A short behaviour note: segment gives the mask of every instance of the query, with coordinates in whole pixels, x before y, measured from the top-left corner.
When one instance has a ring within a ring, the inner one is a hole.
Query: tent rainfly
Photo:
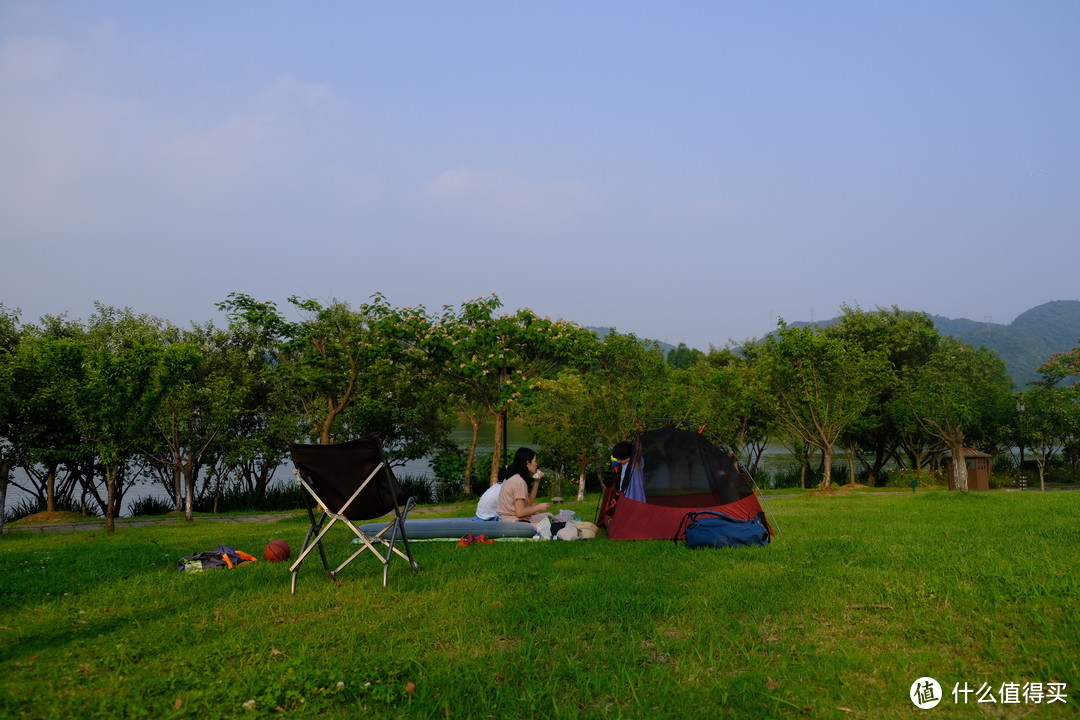
[[[717,511],[739,519],[759,518],[772,533],[748,474],[740,472],[732,453],[713,444],[704,434],[669,426],[637,433],[634,439],[632,455],[619,478],[607,487],[596,523],[605,528],[609,539],[674,539],[687,513],[705,510]]]

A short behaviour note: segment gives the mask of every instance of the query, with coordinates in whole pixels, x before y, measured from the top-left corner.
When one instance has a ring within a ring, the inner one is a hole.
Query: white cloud
[[[597,203],[597,192],[585,183],[575,180],[554,180],[539,184],[511,174],[466,167],[444,171],[426,187],[426,196],[431,203],[450,214],[463,216],[489,226],[504,228],[540,227],[549,228],[564,224],[589,212]]]
[[[234,113],[209,128],[185,129],[161,135],[155,142],[158,146],[158,169],[167,183],[185,191],[192,198],[203,198],[246,185],[273,171],[287,153],[290,142],[286,132],[272,115]]]
[[[260,101],[268,107],[277,110],[281,110],[298,104],[319,105],[328,102],[337,100],[336,94],[325,85],[304,83],[298,80],[291,74],[286,74],[277,78],[258,94]]]
[[[115,142],[126,137],[138,112],[138,104],[99,97],[89,90],[94,84],[92,69],[85,59],[62,43],[46,39],[8,37],[0,46],[0,120],[0,215],[5,230],[33,234],[100,217],[101,188],[112,171],[117,157]]]
[[[13,241],[83,239],[95,236],[145,238],[152,229],[180,221],[191,226],[225,208],[257,198],[280,198],[284,188],[314,181],[301,170],[307,120],[334,97],[326,87],[305,84],[288,75],[280,76],[233,107],[216,107],[217,117],[203,126],[161,115],[161,110],[137,98],[116,97],[102,90],[98,65],[58,40],[9,36],[0,42],[0,196],[0,233]],[[362,194],[364,183],[353,181],[350,195]],[[263,203],[271,214],[281,199]]]
[[[75,54],[61,42],[50,39],[24,37],[15,35],[6,38],[0,48],[0,87],[9,92],[23,88],[32,90],[47,86],[60,77],[76,63]]]

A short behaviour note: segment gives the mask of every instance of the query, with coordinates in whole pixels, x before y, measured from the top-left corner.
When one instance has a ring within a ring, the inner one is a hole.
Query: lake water
[[[134,483],[126,493],[122,516],[130,515],[130,504],[146,497],[153,497],[167,501],[169,494],[159,484],[145,481]],[[435,478],[428,457],[410,462],[394,469],[398,477],[408,476],[426,479],[433,482]],[[763,467],[771,470],[790,465],[795,460],[785,447],[777,445],[767,448],[762,461]],[[507,441],[511,451],[523,445],[539,449],[532,441],[528,430],[516,423],[510,423]],[[494,424],[490,422],[481,428],[477,450],[478,454],[492,453]],[[471,427],[467,424],[461,424],[452,429],[450,439],[462,449],[467,449],[471,438]],[[282,464],[275,472],[270,485],[274,486],[292,484],[295,480],[292,471],[292,463]],[[8,508],[15,507],[31,496],[19,488],[9,484],[6,504]],[[26,475],[17,469],[13,473],[12,480],[28,485]]]
[[[161,485],[147,480],[132,484],[125,494],[125,501],[121,512],[122,516],[130,515],[131,504],[145,497],[152,497],[164,500],[169,500],[169,494]],[[426,479],[433,482],[435,477],[430,465],[429,457],[407,462],[402,466],[395,467],[395,474],[400,477],[408,476]],[[512,424],[508,429],[508,442],[511,448],[531,444],[531,437],[526,429],[517,424]],[[291,461],[277,467],[270,486],[283,486],[295,483]],[[450,439],[463,449],[467,449],[471,439],[471,427],[467,424],[461,424],[451,430]],[[494,422],[483,427],[479,436],[478,453],[492,453],[493,444]],[[9,509],[21,504],[33,495],[9,483],[6,504]],[[27,486],[31,485],[24,471],[17,469],[12,472],[12,481]]]

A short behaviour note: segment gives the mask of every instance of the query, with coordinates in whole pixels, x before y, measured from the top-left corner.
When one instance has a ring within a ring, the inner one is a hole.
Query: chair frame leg
[[[405,528],[405,520],[416,502],[414,497],[407,498],[403,507],[394,507],[395,519],[376,535],[371,536],[361,531],[343,512],[383,468],[385,463],[380,463],[359,486],[338,512],[334,512],[327,508],[299,471],[293,470],[309,502],[306,508],[309,516],[310,524],[299,555],[290,568],[291,575],[290,594],[295,595],[299,569],[310,553],[317,548],[325,571],[329,578],[333,578],[360,555],[369,550],[378,557],[383,566],[383,588],[387,587],[390,560],[396,555],[407,561],[415,573],[419,572],[420,567],[413,557]],[[332,526],[340,521],[350,528],[356,537],[362,541],[362,546],[336,568],[331,571],[322,540]],[[316,502],[322,513],[316,523],[314,508]],[[385,554],[376,548],[374,542],[385,547]],[[405,551],[396,546],[399,540]]]

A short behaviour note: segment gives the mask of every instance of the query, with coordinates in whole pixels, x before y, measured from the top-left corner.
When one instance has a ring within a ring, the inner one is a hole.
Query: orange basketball
[[[264,556],[267,561],[272,562],[279,562],[289,559],[291,550],[288,543],[282,540],[273,540],[264,548]]]

